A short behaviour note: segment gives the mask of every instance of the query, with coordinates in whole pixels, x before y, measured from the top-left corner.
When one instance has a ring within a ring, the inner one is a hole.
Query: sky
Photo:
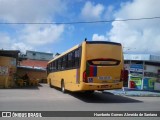
[[[118,42],[123,45],[123,49],[125,53],[146,53],[160,55],[160,19],[139,20],[135,21],[116,21],[96,23],[74,24],[1,24],[4,23],[43,23],[76,22],[99,21],[120,20],[129,19],[160,17],[160,0],[0,0],[0,49],[9,50],[19,50],[25,54],[26,50],[30,50],[42,52],[55,53],[61,53],[82,42],[86,37],[88,41],[107,41]]]

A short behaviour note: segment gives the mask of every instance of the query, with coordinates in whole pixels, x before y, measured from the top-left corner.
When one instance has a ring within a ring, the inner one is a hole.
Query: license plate
[[[111,80],[113,78],[110,76],[101,76],[97,78],[100,80]]]
[[[91,83],[93,83],[93,78],[88,78],[88,82]]]

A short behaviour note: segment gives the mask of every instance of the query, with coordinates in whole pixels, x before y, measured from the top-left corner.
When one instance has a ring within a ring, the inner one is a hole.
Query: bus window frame
[[[47,72],[48,74],[52,72],[55,72],[67,70],[76,69],[80,68],[81,62],[82,46],[79,47],[74,50],[69,52],[70,53],[65,54],[59,58],[58,58],[50,63],[48,65],[48,70]],[[51,70],[52,63],[53,64],[55,64],[55,69],[53,70]],[[75,54],[76,50],[78,54],[78,56],[76,59]],[[66,61],[63,61],[63,60],[64,56]],[[76,65],[76,61],[78,61],[78,65]],[[64,63],[64,67],[63,69],[63,65]]]

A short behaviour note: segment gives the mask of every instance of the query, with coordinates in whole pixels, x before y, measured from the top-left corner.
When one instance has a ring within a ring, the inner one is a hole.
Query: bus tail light
[[[122,69],[121,71],[121,75],[120,80],[123,81],[128,81],[128,70]]]
[[[126,84],[128,83],[128,73],[129,75],[128,70],[122,69],[124,70],[121,70],[120,82],[121,81],[125,82],[123,83]]]
[[[121,70],[120,81],[122,81],[124,80],[124,69]]]
[[[87,82],[85,83],[89,82],[87,80],[87,75],[85,70],[83,73],[83,82]]]

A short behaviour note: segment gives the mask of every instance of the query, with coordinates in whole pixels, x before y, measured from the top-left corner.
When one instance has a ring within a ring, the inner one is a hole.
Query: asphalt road
[[[46,84],[41,84],[40,86],[36,87],[27,88],[11,89],[0,89],[0,111],[160,111],[160,97],[127,97],[115,95],[108,93],[95,92],[94,94],[88,95],[87,95],[83,93],[72,93],[66,92],[68,93],[64,94],[58,89],[51,88]],[[90,119],[91,118],[86,118],[86,120]],[[141,118],[142,120],[147,118]],[[62,118],[65,119],[70,119],[68,118]],[[116,119],[115,116],[114,119]],[[52,118],[47,118],[50,119]],[[100,118],[103,119],[105,118]],[[154,118],[157,119],[159,118]]]

